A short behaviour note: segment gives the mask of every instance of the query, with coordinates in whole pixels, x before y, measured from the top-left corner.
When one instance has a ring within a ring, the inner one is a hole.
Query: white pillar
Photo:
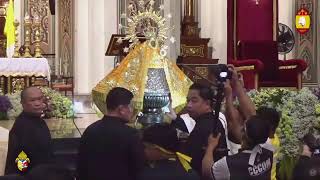
[[[111,35],[117,33],[117,1],[86,0],[75,1],[75,50],[75,74],[76,92],[79,94],[90,94],[95,85],[107,74],[114,68],[114,57],[105,57],[105,52],[107,48]]]
[[[91,48],[89,45],[89,8],[88,10],[90,0],[75,0],[75,45],[75,74],[74,72],[75,80],[75,92],[78,94],[87,94],[90,92],[89,87],[89,62],[90,64],[89,49]]]
[[[179,0],[173,0],[175,1],[169,0],[164,0],[164,7],[165,5],[164,13],[164,17],[168,19],[167,23],[170,27],[174,27],[174,29],[167,34],[168,36],[167,46],[169,46],[167,57],[175,62],[177,58],[180,54],[180,45],[181,25],[181,1]],[[171,43],[170,41],[170,37],[174,37],[176,41],[175,43]],[[169,19],[167,17],[169,13],[173,16],[171,17],[173,18]]]
[[[104,9],[104,19],[105,17],[104,24],[104,36],[103,41],[104,39],[104,44],[101,46],[104,48],[103,51],[103,55],[104,55],[109,43],[112,34],[117,34],[118,32],[117,28],[118,26],[118,20],[117,1],[113,0],[109,1],[110,0],[106,1],[105,0]],[[104,73],[105,75],[109,73],[114,67],[114,57],[112,56],[104,56],[104,61],[102,65],[104,64]]]
[[[94,0],[90,0],[89,3],[89,17],[90,21],[89,28],[89,57],[90,55],[89,62],[89,90],[91,91],[94,86],[102,79],[105,74],[104,71],[104,61],[105,41],[105,37],[104,28],[105,28],[104,24],[106,23],[104,13],[106,11],[110,9],[105,9],[105,5],[104,4],[109,1]],[[113,18],[115,18],[114,15]]]
[[[285,25],[289,26],[292,31],[293,31],[294,33],[295,29],[294,4],[295,2],[292,0],[280,0],[278,1],[279,19],[279,23],[285,24]],[[292,59],[293,57],[293,51],[292,51],[286,55],[286,59]],[[284,57],[284,56],[279,54],[279,59],[283,59]]]
[[[201,0],[198,2],[202,4],[199,5],[200,10],[199,11],[199,15],[201,18],[201,37],[204,38],[211,38],[211,39],[208,45],[213,47],[213,51],[212,58],[217,58],[219,59],[219,63],[227,63],[227,0],[214,0],[216,1],[208,0]]]

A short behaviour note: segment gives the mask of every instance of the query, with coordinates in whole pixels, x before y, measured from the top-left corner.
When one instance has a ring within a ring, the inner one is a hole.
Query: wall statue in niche
[[[73,36],[74,38],[73,31],[73,0],[61,0],[63,1],[58,1],[59,13],[59,56],[58,54],[59,60],[59,70],[58,74],[66,76],[73,76]]]
[[[310,14],[311,18],[311,25],[310,30],[306,33],[301,35],[296,30],[295,32],[296,44],[295,48],[296,58],[300,58],[305,60],[308,64],[308,67],[303,74],[303,81],[304,85],[311,86],[313,86],[318,85],[319,79],[319,72],[318,70],[319,64],[317,56],[317,31],[319,31],[318,27],[316,22],[319,22],[319,17],[318,19],[316,11],[317,13],[318,0],[296,0],[295,2],[295,6],[294,17],[296,13],[300,8],[304,8],[308,10]]]

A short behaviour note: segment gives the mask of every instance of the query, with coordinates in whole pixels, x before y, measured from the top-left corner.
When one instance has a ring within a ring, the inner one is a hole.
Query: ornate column
[[[40,58],[42,57],[41,52],[42,52],[40,46],[40,28],[41,24],[40,19],[38,15],[35,15],[34,18],[34,27],[35,25],[34,30],[36,31],[35,34],[35,39],[34,48],[35,46],[34,53],[34,57],[36,58]]]
[[[31,30],[32,22],[30,17],[28,13],[26,13],[24,21],[25,25],[25,42],[24,47],[25,45],[25,51],[23,57],[27,58],[31,58],[32,57],[30,53],[31,51],[30,52],[31,38]]]
[[[207,58],[209,57],[208,48],[208,43],[210,39],[208,38],[200,38],[200,28],[198,28],[198,23],[195,19],[195,7],[199,7],[196,5],[198,4],[198,0],[184,0],[184,15],[183,20],[181,24],[181,52],[181,56],[186,57],[198,57]]]
[[[195,21],[195,6],[198,2],[198,0],[185,0],[184,7],[184,16],[182,24],[182,36],[193,37],[199,37],[200,30],[198,27],[198,22]]]
[[[36,16],[37,17],[40,23],[40,28],[39,25],[32,24],[31,29],[32,29],[31,36],[31,43],[33,46],[36,40],[36,29],[39,29],[40,37],[40,43],[43,54],[53,54],[55,49],[54,44],[55,44],[54,39],[54,26],[55,16],[50,15],[49,0],[25,0],[25,6],[26,4],[25,12],[29,12],[28,13],[33,20]]]
[[[18,36],[19,38],[19,32],[18,27],[20,23],[19,22],[16,18],[14,22],[15,30],[15,44],[14,53],[13,57],[15,58],[19,58],[20,57],[19,48],[19,41]]]
[[[299,8],[304,8],[308,10],[311,16],[311,29],[307,33],[303,34],[298,34],[296,30],[295,32],[296,43],[295,48],[295,58],[304,59],[308,63],[308,67],[303,73],[302,78],[304,86],[319,86],[320,80],[320,67],[319,56],[320,58],[319,52],[320,52],[318,43],[320,39],[319,34],[320,27],[319,22],[320,17],[319,13],[320,3],[316,0],[295,0],[295,5],[294,12],[293,16],[295,17],[296,13],[301,9]]]
[[[35,15],[34,20],[34,27],[35,25],[34,30],[36,31],[35,34],[35,44],[34,42],[35,50],[34,49],[35,54],[34,57],[39,58],[43,57],[42,56],[41,52],[42,52],[41,48],[40,47],[40,33],[41,23],[40,19],[38,15]]]

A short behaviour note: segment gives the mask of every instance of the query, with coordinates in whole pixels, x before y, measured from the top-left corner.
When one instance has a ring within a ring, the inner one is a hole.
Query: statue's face
[[[210,101],[204,99],[200,96],[199,91],[200,90],[190,89],[188,93],[187,100],[187,111],[189,115],[193,118],[196,118],[201,115],[208,112],[211,108],[210,105]]]

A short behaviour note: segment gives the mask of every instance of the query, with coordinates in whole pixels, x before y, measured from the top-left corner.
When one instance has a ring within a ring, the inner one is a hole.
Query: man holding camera
[[[187,104],[186,108],[188,113],[190,117],[194,119],[196,123],[194,129],[190,134],[185,145],[185,153],[192,157],[191,165],[194,170],[201,174],[202,159],[204,155],[207,144],[207,139],[212,132],[215,131],[215,133],[220,133],[221,135],[220,143],[218,145],[218,149],[215,154],[214,159],[218,160],[227,155],[228,153],[225,135],[225,127],[219,119],[215,119],[213,110],[214,106],[214,92],[210,87],[203,85],[195,83],[190,87],[187,98]]]

